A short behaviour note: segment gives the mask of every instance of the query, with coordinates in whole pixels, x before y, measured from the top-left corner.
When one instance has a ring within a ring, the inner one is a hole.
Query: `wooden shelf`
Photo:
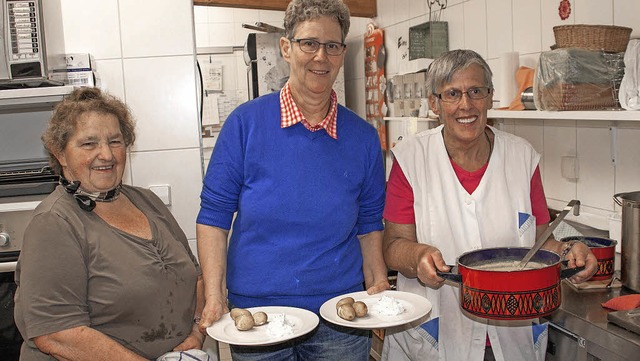
[[[194,5],[205,6],[213,6],[230,7],[254,9],[272,10],[285,11],[290,0],[194,0]],[[351,16],[371,18],[377,16],[377,4],[375,0],[345,0],[344,2],[349,8]]]
[[[555,119],[578,120],[599,120],[622,121],[640,121],[640,111],[615,110],[591,111],[549,111],[527,110],[520,111],[498,110],[488,110],[488,117],[496,119]]]

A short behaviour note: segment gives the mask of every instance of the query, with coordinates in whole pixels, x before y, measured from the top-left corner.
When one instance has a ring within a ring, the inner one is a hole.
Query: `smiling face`
[[[290,64],[290,75],[289,82],[292,89],[292,93],[314,98],[328,99],[334,83],[343,64],[346,51],[340,55],[334,56],[328,56],[325,49],[322,45],[316,53],[304,53],[297,44],[284,37],[279,41],[284,59]],[[298,24],[295,30],[294,39],[312,39],[322,43],[333,42],[342,43],[342,34],[339,22],[334,17],[323,16],[305,21]]]
[[[63,174],[69,181],[81,181],[81,188],[89,192],[105,192],[111,190],[121,183],[126,163],[126,146],[117,117],[111,114],[92,112],[87,112],[82,114],[78,120],[75,131],[69,139],[65,147],[56,157],[62,166]]]
[[[471,143],[483,134],[487,121],[487,110],[491,108],[493,99],[492,94],[483,99],[470,99],[467,94],[463,94],[461,99],[456,103],[448,103],[439,99],[433,95],[429,95],[430,107],[434,113],[438,114],[444,126],[446,135],[450,137],[452,141],[459,143]],[[464,92],[471,88],[484,87],[488,86],[485,82],[485,77],[481,67],[475,63],[455,73],[451,78],[451,82],[443,85],[436,89],[436,93],[440,94],[448,90],[454,89],[459,90]]]

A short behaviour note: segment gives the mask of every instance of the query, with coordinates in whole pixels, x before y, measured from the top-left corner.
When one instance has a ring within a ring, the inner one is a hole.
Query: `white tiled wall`
[[[557,208],[574,198],[581,199],[584,211],[599,215],[601,220],[616,209],[612,200],[613,193],[640,190],[639,141],[640,125],[628,122],[618,122],[616,165],[610,161],[611,139],[608,122],[537,120],[505,120],[498,123],[501,128],[527,138],[543,156],[540,165],[549,204]],[[520,55],[520,65],[535,68],[540,52],[549,50],[554,41],[553,26],[578,23],[619,25],[633,28],[632,37],[640,37],[640,2],[629,0],[571,0],[571,17],[561,21],[558,12],[559,0],[532,1],[528,0],[448,0],[446,10],[432,13],[432,20],[440,19],[449,23],[449,49],[464,48],[473,49],[485,57],[494,71],[494,84],[500,84],[499,59],[503,53],[517,51]],[[385,31],[386,59],[386,77],[390,78],[409,69],[408,52],[408,28],[429,21],[429,0],[377,0],[377,17],[372,20]],[[252,24],[259,20],[281,27],[283,12],[195,6],[196,45],[201,46],[243,46],[247,31],[242,29],[242,23]],[[347,40],[348,48],[345,67],[346,106],[365,117],[363,40],[369,18],[352,18],[352,24]],[[578,158],[580,177],[576,180],[568,180],[560,176],[560,161],[562,156],[574,156]],[[592,225],[606,228],[604,223],[595,220]]]
[[[90,53],[95,59],[95,67],[106,90],[125,101],[131,109],[137,122],[136,131],[137,139],[131,150],[125,181],[131,184],[144,187],[166,183],[171,186],[172,201],[171,210],[190,240],[195,238],[195,216],[199,207],[199,193],[202,177],[198,117],[196,97],[195,50],[193,11],[192,0],[64,0],[62,4],[65,49],[66,53]]]
[[[615,211],[612,195],[616,192],[640,190],[640,124],[620,121],[616,125],[606,121],[507,120],[498,124],[504,129],[526,138],[542,153],[541,168],[546,193],[550,205],[558,207],[573,199],[581,199],[584,212],[596,214],[595,220],[582,220],[597,227],[606,228],[606,216]],[[450,49],[463,48],[473,49],[485,57],[495,73],[499,73],[499,57],[506,52],[517,51],[520,55],[520,65],[535,68],[540,52],[549,50],[554,41],[552,26],[583,23],[627,26],[633,28],[632,37],[640,37],[640,2],[631,0],[571,0],[571,16],[563,22],[558,15],[559,0],[449,0],[447,7],[440,16],[440,20],[448,21]],[[386,69],[387,79],[400,73],[406,60],[406,45],[400,44],[407,39],[409,27],[428,20],[428,0],[377,0],[378,16],[374,19],[378,26],[384,29],[387,54]],[[349,107],[364,116],[364,107],[360,105],[364,100],[352,94],[364,93],[364,73],[345,72]],[[578,180],[568,180],[560,176],[561,156],[577,156],[581,175]],[[349,48],[362,47],[364,27],[352,27],[349,42]],[[344,69],[354,69],[363,65],[362,53],[350,52]],[[611,125],[617,126],[616,165],[611,162]],[[494,74],[494,84],[500,84],[499,74]]]

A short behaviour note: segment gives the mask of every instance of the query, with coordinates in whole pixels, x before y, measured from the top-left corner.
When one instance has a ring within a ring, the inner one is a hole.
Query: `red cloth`
[[[613,298],[601,304],[603,307],[618,311],[623,310],[629,310],[634,309],[640,307],[640,294],[633,294],[631,295],[626,295]]]
[[[413,191],[401,168],[394,158],[387,187],[385,207],[383,215],[385,219],[398,224],[411,224],[415,223],[415,215],[413,207],[414,201]],[[538,166],[536,169],[531,180],[531,194],[532,212],[536,219],[536,225],[547,224],[550,220],[550,216],[548,210],[540,173]],[[472,194],[477,187],[483,176],[486,170],[488,163],[480,169],[474,172],[465,171],[452,161],[451,162],[458,179],[468,193]]]

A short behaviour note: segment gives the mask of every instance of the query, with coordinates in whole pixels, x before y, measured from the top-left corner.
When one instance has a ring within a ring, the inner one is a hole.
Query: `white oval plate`
[[[261,307],[247,308],[252,314],[259,311],[265,312],[270,320],[277,314],[284,314],[287,320],[293,324],[293,334],[275,338],[269,335],[267,331],[267,325],[257,326],[247,331],[239,331],[235,326],[235,322],[230,318],[230,313],[226,313],[221,319],[217,321],[207,328],[207,332],[209,336],[221,342],[235,345],[254,346],[265,346],[279,343],[304,335],[312,331],[319,324],[319,317],[314,313],[308,310],[292,307],[267,306]]]
[[[347,327],[363,329],[374,329],[391,327],[405,324],[416,320],[428,314],[431,310],[432,306],[429,300],[421,296],[407,292],[389,290],[373,295],[368,295],[366,291],[355,292],[343,295],[337,296],[325,302],[320,309],[320,315],[326,320],[335,324]],[[345,297],[353,297],[355,301],[361,301],[365,303],[369,311],[367,315],[363,317],[357,317],[351,321],[345,320],[339,317],[335,306],[338,301]],[[372,312],[372,306],[379,301],[382,295],[395,298],[404,308],[404,312],[398,315],[392,316],[387,316],[376,314]]]

